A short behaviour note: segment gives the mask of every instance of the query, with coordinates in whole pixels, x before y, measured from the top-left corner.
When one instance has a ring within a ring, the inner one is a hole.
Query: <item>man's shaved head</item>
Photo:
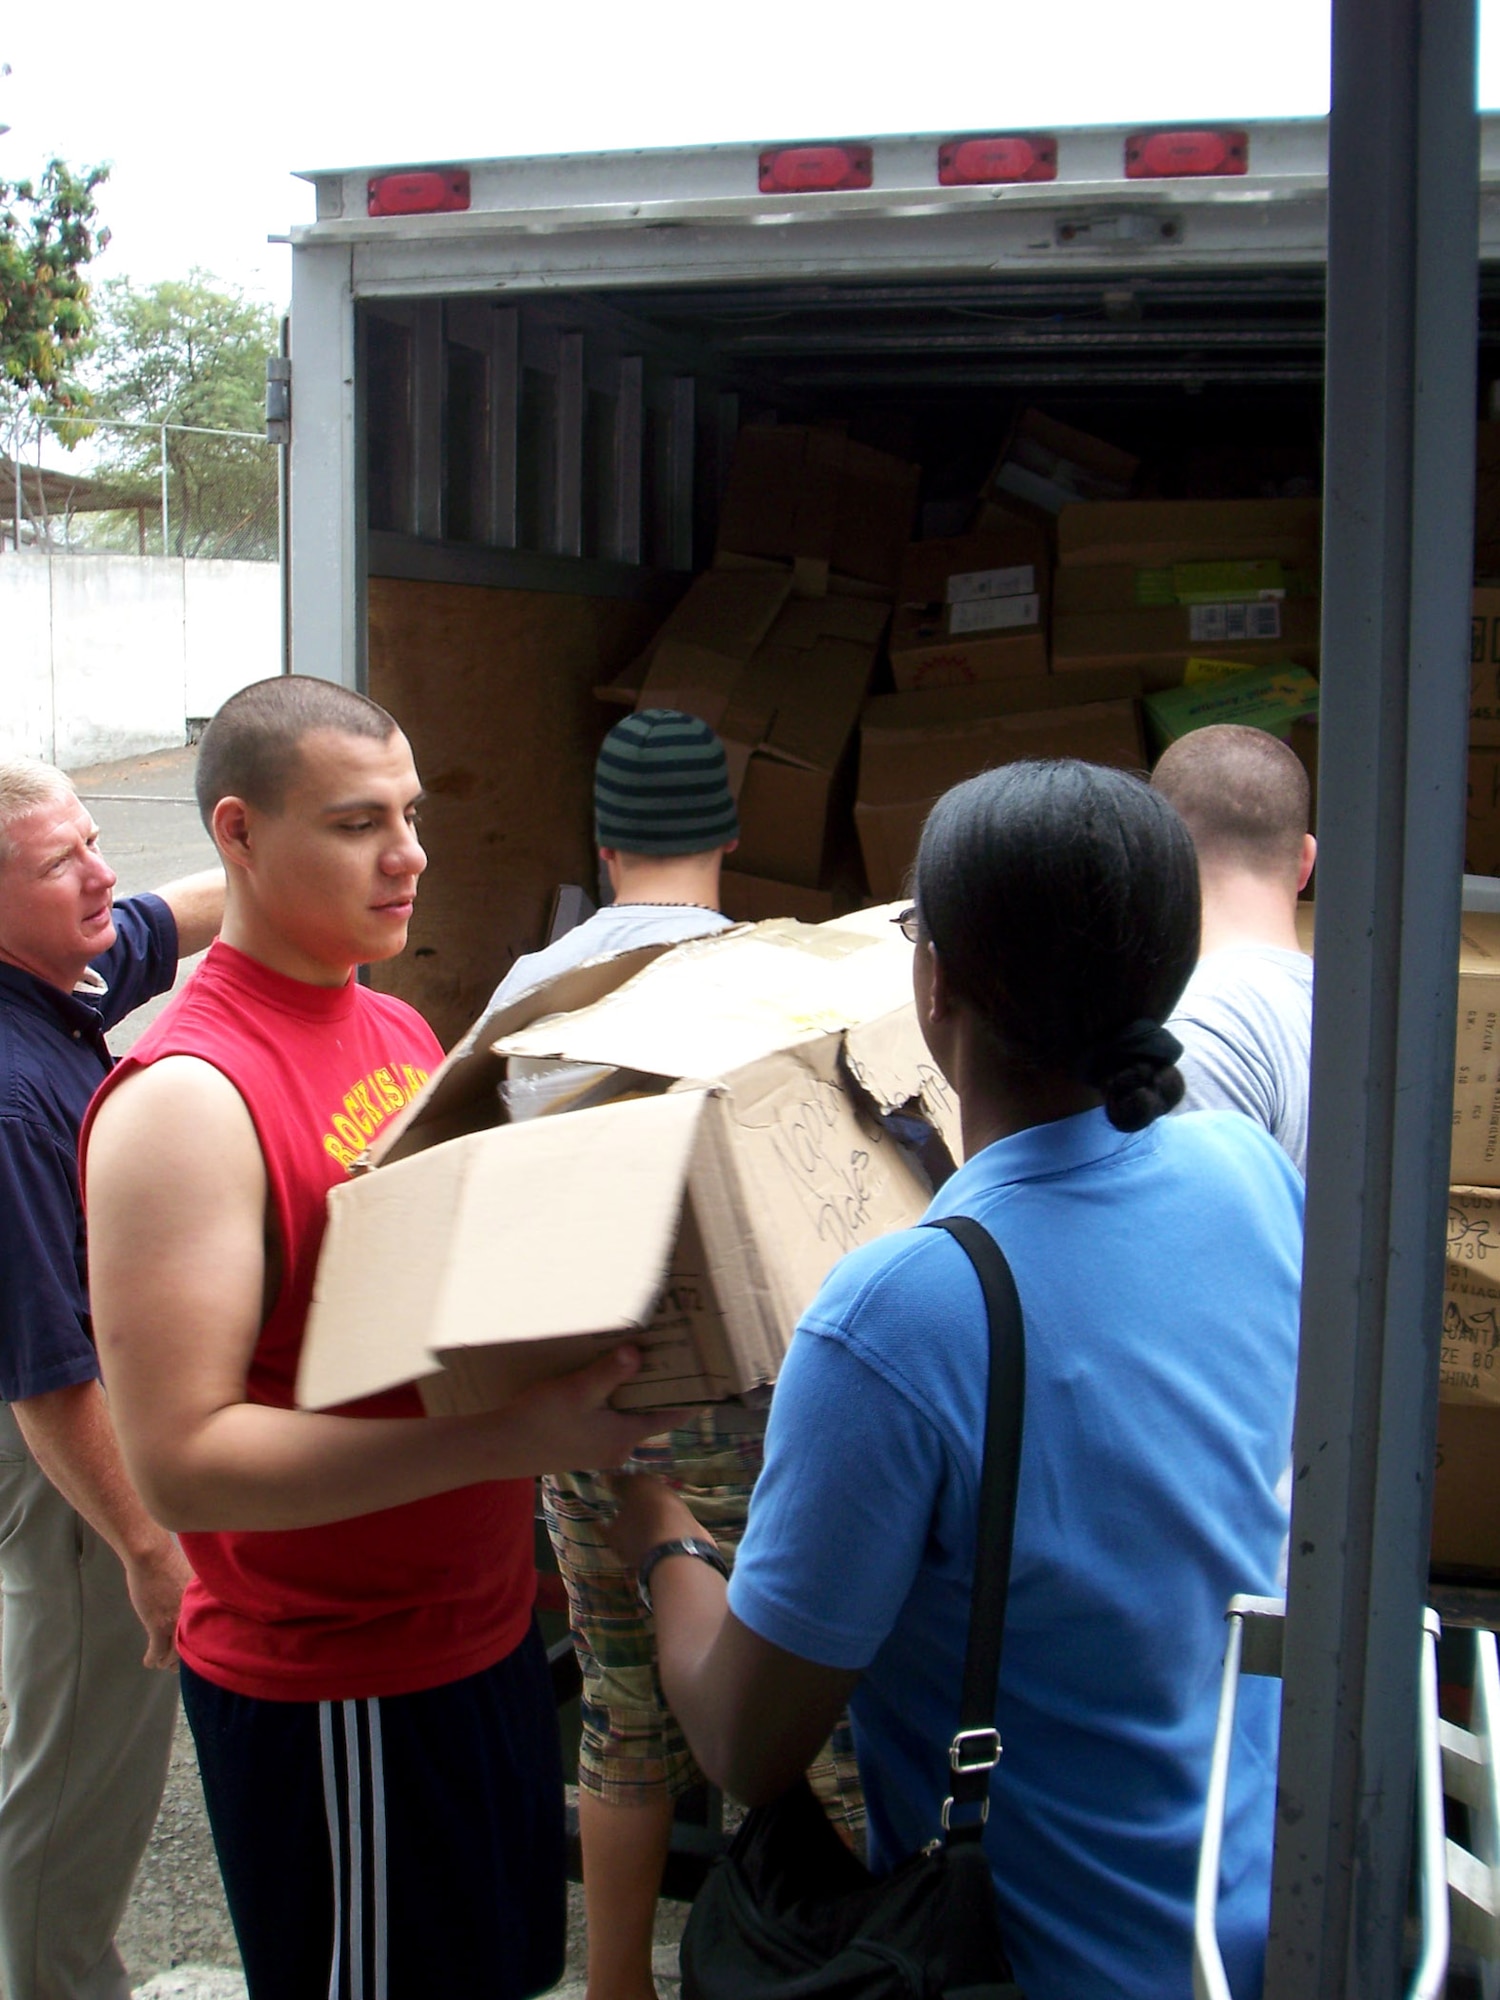
[[[1189,828],[1202,867],[1234,867],[1267,877],[1296,879],[1309,826],[1310,788],[1307,773],[1296,754],[1284,743],[1264,731],[1239,725],[1221,724],[1194,730],[1168,747],[1156,765],[1151,782],[1175,807]]]
[[[201,818],[211,833],[214,809],[226,797],[239,797],[262,812],[280,812],[287,782],[294,773],[302,740],[317,731],[331,731],[385,743],[398,729],[395,719],[376,703],[336,683],[310,676],[285,675],[251,684],[228,699],[212,718],[201,740],[195,786]]]

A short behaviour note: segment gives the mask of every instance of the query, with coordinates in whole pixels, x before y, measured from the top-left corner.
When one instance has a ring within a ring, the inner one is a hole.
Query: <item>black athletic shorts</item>
[[[565,1912],[563,1782],[555,1706],[543,1648],[535,1627],[517,1650],[487,1671],[432,1690],[382,1699],[312,1703],[259,1700],[227,1692],[182,1666],[182,1694],[196,1746],[217,1855],[252,2000],[518,2000],[554,1985],[563,1968]]]

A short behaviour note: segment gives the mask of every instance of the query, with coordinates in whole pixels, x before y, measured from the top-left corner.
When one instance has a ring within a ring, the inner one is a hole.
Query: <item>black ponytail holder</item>
[[[1140,1020],[1094,1047],[1085,1058],[1081,1070],[1082,1079],[1092,1088],[1103,1090],[1113,1078],[1134,1065],[1145,1065],[1158,1072],[1173,1067],[1183,1054],[1182,1043],[1159,1022]]]

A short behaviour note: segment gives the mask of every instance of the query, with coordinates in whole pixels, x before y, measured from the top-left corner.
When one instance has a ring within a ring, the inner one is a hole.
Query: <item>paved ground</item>
[[[245,1988],[205,1819],[191,1740],[184,1724],[178,1729],[166,1799],[119,1939],[141,2000],[243,2000]],[[101,828],[103,850],[120,877],[117,894],[124,896],[212,864],[214,855],[191,798],[195,753],[189,748],[70,773]],[[677,1994],[675,1942],[684,1916],[682,1905],[663,1904],[658,1929],[658,1984],[664,2000]],[[580,1890],[570,1887],[568,1966],[556,2000],[581,2000],[584,1935]],[[142,1009],[111,1038],[117,1053],[124,1052],[166,999]],[[0,1729],[4,1721],[4,1699],[0,1690]]]

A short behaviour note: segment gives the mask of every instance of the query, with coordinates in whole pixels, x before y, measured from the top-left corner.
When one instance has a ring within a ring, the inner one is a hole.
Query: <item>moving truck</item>
[[[1138,461],[1148,499],[1316,498],[1321,448],[1326,121],[1304,120],[1227,128],[943,134],[315,172],[316,220],[294,230],[290,358],[275,389],[289,442],[289,664],[369,690],[403,721],[431,796],[423,825],[433,861],[405,957],[376,975],[419,1005],[449,1042],[468,1026],[515,955],[539,945],[558,883],[593,884],[589,773],[600,736],[618,714],[593,693],[637,662],[695,575],[713,564],[737,437],[768,426],[812,432],[922,469],[910,498],[912,535],[962,535],[1002,453],[1035,466],[1059,424],[1102,449],[1087,496],[1123,492]],[[1500,123],[1484,121],[1484,189],[1500,189]],[[1074,593],[1083,613],[1055,612],[1054,629],[1097,626],[1104,597]],[[1500,253],[1500,218],[1484,200],[1485,250]],[[1285,615],[1316,636],[1315,606],[1288,601]],[[1483,380],[1500,331],[1485,301]],[[1143,613],[1184,632],[1200,610]],[[1033,486],[1004,500],[1044,516]]]

